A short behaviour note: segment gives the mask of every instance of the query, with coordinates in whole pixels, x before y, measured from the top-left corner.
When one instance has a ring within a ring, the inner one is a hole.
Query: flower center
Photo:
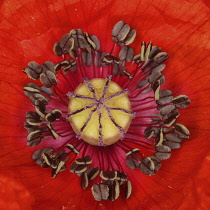
[[[131,196],[132,186],[126,173],[128,169],[138,170],[147,175],[155,175],[159,170],[163,161],[170,158],[172,150],[180,148],[182,141],[189,139],[190,132],[184,125],[175,122],[180,115],[178,109],[185,109],[191,103],[186,95],[174,96],[169,89],[160,89],[166,79],[162,73],[165,66],[164,62],[168,57],[167,52],[161,52],[161,48],[148,43],[142,42],[140,53],[134,56],[134,49],[126,45],[132,44],[137,32],[123,21],[119,21],[112,30],[112,39],[115,44],[109,54],[100,50],[100,42],[97,37],[79,29],[75,29],[64,35],[59,42],[55,43],[53,50],[57,56],[62,56],[64,60],[56,64],[46,61],[42,66],[35,62],[29,62],[27,67],[23,71],[33,80],[39,79],[44,86],[39,87],[34,83],[28,83],[24,88],[24,93],[30,98],[35,110],[26,113],[26,121],[23,126],[28,130],[27,145],[33,147],[41,144],[40,149],[36,150],[32,157],[36,164],[46,168],[51,167],[53,179],[70,165],[70,172],[77,174],[81,180],[81,188],[85,189],[91,186],[93,196],[97,201],[108,200],[114,201],[119,197],[120,191],[124,191],[126,200]],[[128,88],[130,92],[128,99]]]
[[[77,87],[74,93],[69,92],[68,95],[70,100],[69,101],[68,112],[69,110],[68,119],[73,129],[77,135],[77,138],[82,138],[86,142],[93,145],[97,145],[101,146],[110,145],[116,143],[119,139],[123,139],[128,129],[133,117],[134,112],[132,112],[130,102],[128,98],[128,90],[124,90],[116,83],[111,80],[111,76],[107,76],[107,79],[97,78],[90,80],[84,78],[84,82]]]

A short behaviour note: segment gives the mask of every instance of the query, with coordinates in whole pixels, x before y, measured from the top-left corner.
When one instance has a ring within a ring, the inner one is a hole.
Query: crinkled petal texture
[[[1,93],[0,102],[1,123],[0,160],[1,171],[0,182],[5,187],[0,189],[5,191],[4,197],[0,199],[0,205],[5,209],[48,209],[52,210],[67,209],[191,209],[207,209],[209,200],[208,196],[209,190],[204,183],[209,183],[209,176],[197,175],[210,147],[209,135],[210,131],[209,127],[210,101],[209,103],[210,79],[209,71],[210,65],[210,20],[209,1],[193,0],[134,0],[130,1],[122,0],[70,0],[7,0],[1,1],[0,28],[0,89]],[[32,108],[22,92],[23,86],[30,81],[22,71],[29,61],[35,61],[41,64],[48,59],[55,63],[59,61],[52,51],[54,43],[59,40],[64,33],[68,33],[72,28],[80,28],[98,36],[101,42],[102,50],[110,51],[112,46],[111,37],[111,30],[114,24],[120,20],[124,20],[137,30],[138,38],[132,45],[138,53],[141,41],[152,41],[155,45],[160,46],[171,56],[164,71],[166,78],[165,88],[173,90],[174,95],[185,94],[192,100],[191,106],[181,112],[182,116],[180,122],[187,126],[191,132],[190,140],[184,143],[181,149],[172,152],[172,157],[164,162],[162,167],[155,176],[147,176],[137,171],[132,171],[129,175],[133,182],[133,193],[130,199],[125,200],[122,196],[114,202],[109,201],[99,202],[95,201],[89,189],[84,192],[81,188],[78,178],[67,170],[54,179],[50,177],[50,171],[38,167],[31,159],[34,149],[26,146],[26,132],[23,128],[25,113]],[[209,167],[209,160],[205,161],[202,171]],[[17,197],[18,192],[23,194]]]

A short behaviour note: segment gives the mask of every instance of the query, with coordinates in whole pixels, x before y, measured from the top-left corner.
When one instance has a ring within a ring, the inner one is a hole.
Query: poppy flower
[[[209,130],[208,123],[209,105],[208,101],[209,79],[208,69],[209,65],[209,3],[205,1],[185,1],[177,0],[172,2],[164,1],[91,1],[38,1],[15,0],[1,2],[1,53],[0,71],[1,85],[1,149],[0,156],[2,192],[7,192],[0,200],[5,209],[70,209],[74,208],[101,209],[169,209],[188,208],[197,205],[198,208],[205,207],[208,201],[199,205],[199,196],[192,192],[195,188],[193,181],[208,191],[198,180],[205,180],[198,172],[208,153],[209,142],[208,138]],[[179,111],[181,115],[176,122],[172,121],[180,114],[174,114],[171,118],[165,114],[159,115],[162,108],[169,104],[178,108],[180,101],[176,98],[189,102],[187,98],[181,94],[187,95],[191,101],[191,106]],[[160,143],[173,150],[169,159],[165,155],[157,157],[156,146]],[[188,128],[190,133],[189,139],[174,144],[180,149],[174,149],[170,137],[181,139],[177,136],[180,129],[188,138]],[[99,168],[100,174],[87,185],[87,174],[83,171],[92,171],[90,164],[94,168]],[[97,135],[88,133],[87,125],[92,120],[98,121],[92,129],[98,131]],[[170,100],[161,104],[162,95],[166,89],[171,91],[168,96]],[[124,53],[133,48],[136,56],[133,62],[129,62],[129,53]],[[104,103],[118,97],[123,105],[113,102],[114,107]],[[162,85],[162,79],[163,61],[167,64],[163,72],[166,79]],[[159,74],[157,80],[152,76],[157,65]],[[83,40],[84,48],[75,44],[79,39]],[[99,187],[104,199],[99,198],[101,194],[95,193]],[[120,31],[123,26],[127,26],[127,33]],[[124,122],[117,121],[116,112]],[[78,101],[85,106],[78,108]],[[105,132],[106,127],[114,132]],[[137,34],[133,42],[134,32],[134,28]],[[107,171],[118,171],[107,175]],[[155,49],[155,55],[151,55],[152,49]],[[152,102],[147,102],[148,98],[153,98]],[[34,81],[30,80],[28,76],[33,79],[41,79]],[[102,118],[106,113],[107,121]],[[103,186],[96,183],[106,182]],[[107,134],[115,136],[105,138]],[[152,87],[147,92],[145,87]],[[110,180],[113,174],[115,181]],[[120,38],[119,32],[125,36]],[[126,192],[128,199],[122,194]],[[139,94],[139,89],[145,93]],[[38,98],[33,98],[37,92]],[[135,162],[132,166],[129,160]],[[150,48],[152,42],[155,47]],[[169,54],[169,60],[165,61]],[[81,118],[77,119],[77,113]],[[131,169],[134,165],[137,169]],[[119,71],[115,72],[116,67]],[[95,96],[99,93],[100,97]]]

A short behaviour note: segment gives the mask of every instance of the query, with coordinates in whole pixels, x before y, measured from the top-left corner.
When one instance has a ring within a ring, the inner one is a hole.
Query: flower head
[[[171,91],[166,89],[159,89],[165,80],[162,72],[165,67],[164,61],[168,58],[168,54],[161,51],[161,47],[153,46],[151,42],[147,45],[143,41],[140,53],[134,56],[134,49],[128,46],[136,38],[136,30],[123,21],[119,21],[113,28],[112,33],[113,47],[110,52],[101,52],[98,38],[79,29],[74,29],[62,37],[60,41],[55,43],[54,48],[55,54],[63,57],[63,61],[55,64],[47,60],[42,66],[33,61],[23,70],[32,80],[40,80],[43,86],[38,86],[34,83],[28,83],[24,88],[25,95],[30,98],[35,110],[27,112],[25,126],[28,132],[27,143],[31,148],[41,144],[41,148],[35,151],[32,157],[37,164],[45,168],[51,167],[53,179],[71,163],[70,171],[81,177],[81,186],[84,190],[90,185],[94,197],[97,201],[118,199],[123,185],[125,185],[125,198],[130,198],[132,191],[132,185],[127,174],[128,168],[133,169],[137,168],[146,175],[153,175],[161,168],[161,161],[170,158],[172,149],[179,149],[182,141],[189,139],[189,131],[184,125],[175,122],[180,115],[178,109],[186,108],[190,103],[188,97],[184,95],[173,97]]]
[[[15,48],[5,47],[2,56],[8,51],[19,51],[18,58],[12,57],[4,64],[17,70],[21,68],[32,79],[40,79],[41,83],[30,83],[17,72],[15,80],[3,72],[4,79],[3,88],[7,90],[7,94],[3,91],[3,104],[9,104],[10,109],[2,108],[5,117],[3,126],[13,126],[13,135],[4,129],[2,136],[8,140],[3,149],[1,162],[7,174],[18,179],[28,188],[37,187],[30,191],[35,200],[35,207],[40,208],[52,205],[54,199],[59,207],[68,208],[81,205],[85,207],[117,205],[131,204],[136,208],[152,205],[164,206],[163,201],[168,205],[179,205],[168,199],[164,200],[167,191],[177,196],[175,200],[180,201],[181,197],[176,192],[185,181],[182,177],[192,171],[196,166],[192,152],[195,146],[189,142],[184,143],[182,148],[172,152],[171,159],[160,161],[170,157],[171,149],[178,149],[181,141],[188,139],[189,132],[185,125],[190,129],[199,130],[186,120],[190,118],[189,112],[196,107],[195,99],[205,91],[205,84],[197,84],[200,78],[192,82],[198,72],[191,72],[195,69],[185,55],[192,48],[182,44],[184,39],[186,43],[190,43],[197,49],[201,49],[194,44],[195,35],[191,35],[191,39],[186,39],[191,33],[181,35],[181,31],[190,31],[190,27],[183,28],[170,19],[154,22],[154,18],[151,16],[143,29],[139,30],[140,24],[135,20],[138,16],[119,22],[119,17],[108,22],[109,17],[103,17],[100,24],[95,24],[94,18],[100,14],[98,8],[93,16],[88,16],[89,27],[86,27],[82,18],[75,18],[74,23],[57,31],[60,17],[65,27],[65,19],[60,12],[57,18],[54,12],[52,16],[53,21],[45,23],[36,23],[40,28],[23,33],[23,38],[16,31],[15,35],[20,41],[14,42],[12,34],[7,38],[18,46]],[[46,15],[40,12],[44,11],[45,5],[50,11],[64,11],[68,6],[61,7],[56,1],[51,4],[38,2],[37,7],[42,8],[38,12],[34,11],[33,17],[35,21],[40,20],[36,15]],[[177,72],[171,77],[169,70],[165,71],[166,83],[160,88],[165,79],[161,71],[166,67],[163,63],[168,57],[167,53],[161,52],[160,47],[154,47],[149,41],[159,45],[170,54],[172,61],[168,62],[169,69],[176,66]],[[133,48],[127,45],[132,42],[136,31],[146,38],[147,44],[143,42],[140,51],[136,45],[132,44]],[[184,114],[181,123],[175,122],[179,114],[176,108],[185,108],[189,103],[188,98],[181,93],[189,95],[190,99],[194,102]],[[157,26],[176,29],[177,34],[170,37],[165,33],[165,39],[161,39],[161,28]],[[76,15],[83,14],[76,3],[69,5],[70,11]],[[112,31],[113,40],[116,44],[112,47],[108,34],[115,22],[118,22]],[[41,169],[31,160],[31,156],[39,166],[51,168],[54,179],[50,178],[48,169]],[[30,3],[23,6],[15,5],[23,10],[32,11]],[[54,46],[55,54],[62,57],[57,58],[45,46]],[[72,28],[81,28],[85,31],[75,30],[63,36],[61,35]],[[208,144],[204,141],[197,140],[194,131],[191,138],[198,142],[202,142],[203,146]],[[24,87],[25,94],[30,98],[32,106],[22,93],[20,87]],[[12,23],[7,11],[4,16],[4,21],[10,20],[9,28]],[[21,127],[26,113],[25,127],[28,131],[28,135]],[[204,14],[202,21],[204,29],[208,22]],[[195,121],[200,114],[197,107],[194,113]],[[94,29],[96,25],[101,29],[94,36]],[[204,55],[196,56],[199,65]],[[18,175],[14,175],[13,166],[17,166]],[[3,8],[13,10],[5,2]],[[161,8],[154,4],[154,8],[160,13]],[[205,14],[205,8],[201,3],[199,7]],[[202,159],[201,151],[194,151],[201,156],[195,160]],[[74,186],[75,190],[69,189],[66,183],[70,186]],[[86,205],[85,200],[90,198],[91,202]],[[198,21],[191,18],[192,25]],[[70,170],[76,175],[70,175],[69,168],[71,164]],[[30,30],[35,28],[30,20],[31,26]],[[153,36],[153,30],[157,32],[157,36]],[[25,146],[26,140],[31,149]],[[181,73],[184,68],[187,74]],[[13,23],[17,29],[21,27]],[[44,200],[41,204],[37,204],[40,200]],[[202,121],[198,126],[205,125]],[[204,104],[204,99],[198,99]],[[8,116],[13,116],[13,122]],[[121,192],[126,192],[125,198]],[[39,199],[35,193],[40,193]],[[118,15],[117,10],[112,13]],[[190,88],[193,83],[194,90]],[[25,59],[21,56],[24,52]],[[115,200],[112,204],[109,200]],[[154,30],[156,23],[157,30]]]

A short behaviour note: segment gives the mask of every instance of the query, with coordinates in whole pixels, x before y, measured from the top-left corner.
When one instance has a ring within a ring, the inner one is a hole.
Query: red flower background
[[[210,174],[209,170],[210,156],[209,152],[210,142],[209,136],[210,132],[209,124],[210,104],[209,100],[210,82],[209,70],[210,66],[210,4],[208,0],[203,1],[199,0],[113,0],[70,0],[1,0],[0,5],[1,9],[0,20],[0,111],[1,120],[0,131],[0,209],[16,210],[45,209],[53,210],[66,209],[175,209],[208,209],[210,202]],[[26,146],[26,132],[23,127],[25,113],[29,110],[29,102],[22,92],[24,85],[30,81],[22,71],[29,61],[35,61],[41,64],[48,59],[55,63],[59,61],[52,51],[54,43],[73,28],[80,28],[99,37],[103,50],[110,51],[112,46],[111,37],[112,26],[120,20],[125,21],[137,30],[137,38],[132,45],[137,53],[140,49],[140,41],[151,41],[162,48],[171,56],[164,71],[166,82],[164,86],[173,91],[174,95],[185,94],[193,101],[190,106],[181,112],[180,122],[187,126],[191,132],[190,140],[184,143],[181,149],[172,152],[172,156],[169,160],[163,161],[163,166],[157,174],[150,177],[133,170],[130,175],[134,186],[132,197],[127,200],[120,198],[113,202],[109,201],[101,202],[95,201],[91,194],[90,190],[83,191],[76,176],[72,176],[67,170],[58,175],[56,179],[50,178],[50,172],[37,166],[31,159],[34,149]]]

